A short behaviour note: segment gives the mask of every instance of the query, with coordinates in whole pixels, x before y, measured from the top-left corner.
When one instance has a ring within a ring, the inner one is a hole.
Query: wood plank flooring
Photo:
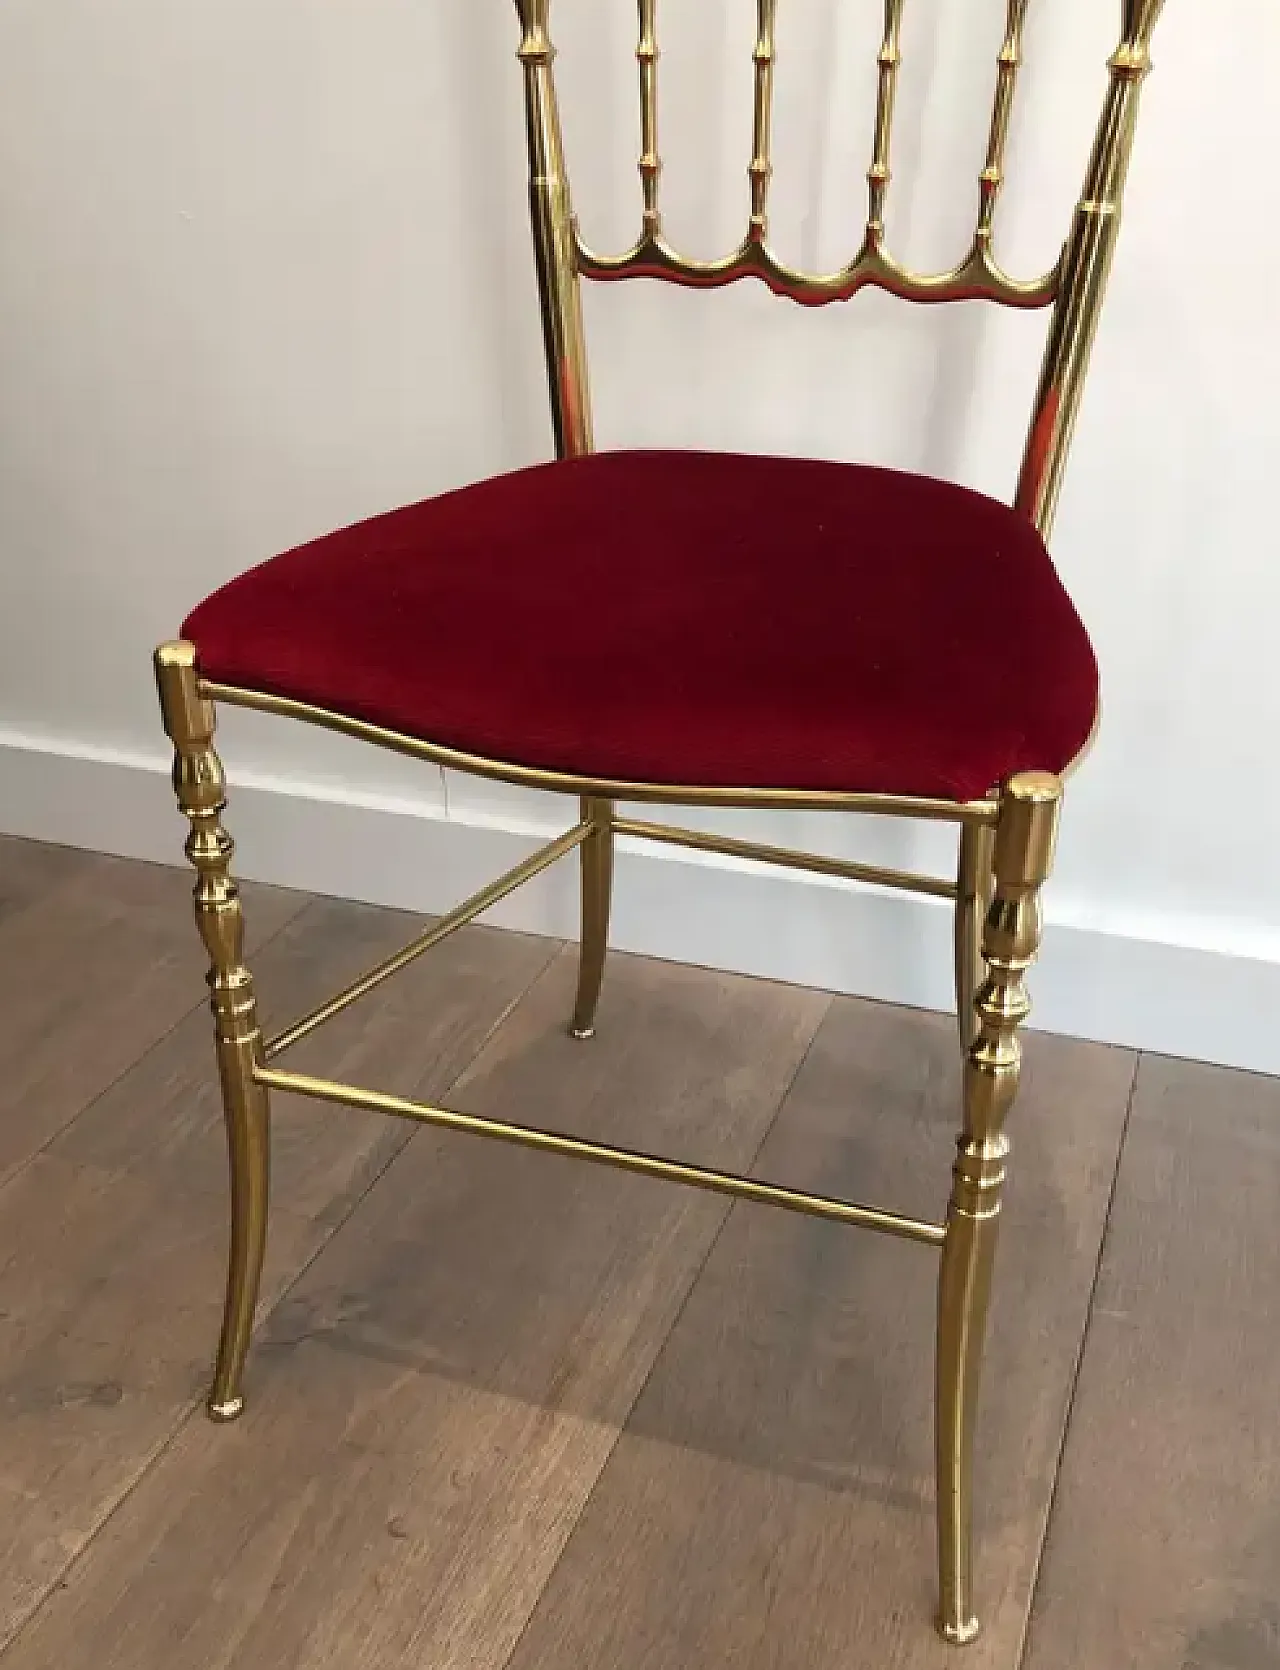
[[[0,1670],[579,1670],[997,1667],[1256,1670],[1280,1665],[1280,1454],[1274,1408],[1280,1358],[1280,1082],[1042,1036],[1030,1036],[982,1417],[979,1564],[985,1635],[963,1654],[934,1638],[930,1400],[934,1260],[929,1250],[356,1112],[275,1100],[273,1237],[243,1421],[214,1429],[198,1410],[219,1310],[225,1228],[225,1159],[187,874],[0,838]],[[554,943],[478,928],[455,937],[297,1051],[297,1066],[935,1216],[945,1198],[959,1084],[952,1025],[944,1018],[622,956],[611,958],[595,1041],[566,1038],[574,953]],[[270,1021],[284,1022],[414,932],[402,914],[249,887],[252,954]]]

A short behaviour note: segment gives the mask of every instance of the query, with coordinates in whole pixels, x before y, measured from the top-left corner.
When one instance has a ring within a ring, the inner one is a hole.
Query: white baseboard
[[[612,944],[649,955],[930,1008],[950,1006],[950,912],[946,904],[703,854],[620,842]],[[546,834],[516,822],[407,800],[348,795],[304,782],[245,778],[236,781],[231,823],[242,877],[430,913],[447,909],[532,850]],[[1045,1030],[1280,1074],[1280,960],[1054,921],[1050,900],[1050,923],[1034,982],[1035,1024]],[[183,829],[169,790],[167,760],[0,734],[0,832],[174,863]],[[571,862],[556,866],[500,905],[487,919],[514,928],[569,938],[577,933],[577,881]]]

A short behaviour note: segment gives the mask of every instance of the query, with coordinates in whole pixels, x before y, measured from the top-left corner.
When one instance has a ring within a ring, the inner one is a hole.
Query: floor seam
[[[599,1469],[570,1524],[560,1549],[548,1572],[508,1653],[501,1661],[500,1670],[509,1670],[541,1607],[543,1600],[564,1560],[576,1532],[592,1501],[669,1344],[674,1335],[734,1213],[748,1203],[730,1200],[725,1206],[721,1220],[694,1272],[647,1370],[618,1427],[613,1440],[603,1458]],[[835,998],[829,997],[758,1141],[747,1165],[745,1175],[753,1174],[803,1068],[810,1056],[819,1032],[834,1006]]]
[[[448,1083],[442,1092],[441,1100],[450,1099],[463,1083],[497,1033],[537,984],[544,978],[566,950],[568,941],[551,939],[546,942],[549,948],[545,959],[531,975],[529,979],[502,1009],[486,1030],[466,1062]],[[512,933],[510,930],[488,928],[490,932]],[[415,1134],[419,1134],[424,1127],[414,1127]]]
[[[146,1046],[73,1114],[0,1181],[0,1197],[64,1136],[106,1098],[112,1094],[126,1077],[169,1041],[177,1031],[209,1005],[207,999],[196,1002]],[[308,896],[303,904],[255,947],[252,954],[254,959],[294,924],[316,901],[315,896]]]
[[[179,1418],[143,1463],[134,1477],[110,1506],[86,1537],[83,1543],[59,1570],[27,1613],[14,1626],[0,1648],[0,1660],[5,1659],[46,1608],[57,1591],[67,1585],[71,1575],[88,1553],[93,1544],[173,1445],[202,1403],[202,1396],[194,1399],[185,1406]]]
[[[0,1660],[4,1659],[43,1612],[117,1514],[169,1452],[204,1403],[204,1392],[192,1401],[89,1534],[0,1646]],[[264,1323],[275,1313],[351,1219],[420,1130],[410,1126],[405,1141],[395,1148],[354,1198],[348,1210],[332,1226],[317,1247],[254,1320],[253,1339],[259,1340]],[[448,1097],[498,1030],[560,954],[563,944],[555,948],[501,1011],[460,1070],[450,1078],[444,1094]],[[312,895],[300,910],[255,949],[254,957],[318,900]],[[134,1067],[164,1041],[162,1037],[133,1062]],[[80,1113],[86,1113],[100,1098],[95,1097]],[[188,1019],[192,1009],[170,1031]]]
[[[1127,1097],[1093,1277],[1090,1286],[1084,1321],[1070,1377],[1061,1437],[1058,1445],[1043,1532],[1036,1555],[1025,1615],[1015,1661],[1017,1670],[1027,1670],[1032,1636],[1032,1621],[1043,1572],[1045,1556],[1057,1506],[1065,1454],[1075,1413],[1079,1381],[1091,1331],[1099,1285],[1112,1230],[1112,1220],[1144,1052],[1137,1050]]]
[[[5,1658],[87,1553],[98,1537],[162,1458],[167,1454],[203,1401],[203,1393],[190,1402],[140,1467],[138,1472],[90,1531],[82,1544],[60,1569],[29,1610],[14,1626],[0,1647],[0,1660]],[[150,1044],[102,1089],[89,1100],[38,1149],[0,1184],[0,1199],[11,1183],[21,1176],[62,1136],[112,1092],[122,1081],[206,1005],[198,1001]],[[251,955],[255,958],[298,921],[301,916],[317,902],[316,895],[306,895],[297,909],[254,947]]]

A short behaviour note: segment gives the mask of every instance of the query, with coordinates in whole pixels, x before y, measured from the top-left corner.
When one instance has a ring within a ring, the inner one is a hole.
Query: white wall
[[[0,32],[0,828],[153,855],[172,854],[178,827],[163,809],[148,653],[204,591],[275,549],[406,500],[548,455],[549,439],[525,216],[515,19],[507,0],[114,0],[6,0]],[[1167,0],[1131,183],[1128,221],[1056,539],[1056,556],[1097,642],[1106,681],[1105,731],[1070,797],[1040,992],[1043,1024],[1280,1069],[1271,998],[1280,998],[1280,870],[1271,873],[1280,797],[1264,768],[1280,723],[1272,610],[1280,595],[1272,554],[1280,330],[1268,283],[1246,294],[1239,275],[1270,272],[1280,253],[1274,168],[1280,118],[1268,81],[1280,54],[1280,14],[1265,0],[1238,0],[1229,30],[1211,7]],[[875,294],[811,315],[746,286],[712,299],[641,284],[588,295],[600,444],[702,444],[876,459],[1010,491],[1043,321],[973,309],[911,310]],[[231,773],[255,785],[237,819],[247,871],[430,906],[561,809],[282,725],[240,719],[223,727]],[[927,1002],[946,999],[941,916],[927,906],[663,858],[640,865],[619,928],[627,944]],[[804,262],[838,263],[859,235],[880,8],[869,0],[782,0],[778,80],[775,241]],[[908,9],[889,234],[917,265],[947,263],[966,239],[1003,5],[918,0]],[[749,123],[752,0],[664,5],[663,140],[670,231],[699,253],[727,249],[742,225]],[[1008,264],[1029,271],[1049,264],[1066,223],[1117,26],[1118,0],[1034,5],[1002,234]],[[637,224],[631,0],[554,0],[579,207],[592,240],[620,247]],[[758,832],[835,849],[949,864],[940,831],[761,815]],[[560,882],[513,919],[564,927],[569,893]],[[382,836],[389,855],[354,873],[351,843]]]

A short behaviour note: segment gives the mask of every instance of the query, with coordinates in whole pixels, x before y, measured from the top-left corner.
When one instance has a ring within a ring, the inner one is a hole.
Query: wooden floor
[[[216,1429],[199,1412],[223,1284],[225,1161],[187,873],[0,839],[0,1664],[3,1670],[695,1670],[902,1670],[945,1665],[1063,1670],[1280,1666],[1280,1081],[1031,1035],[981,1425],[980,1582],[986,1634],[961,1655],[933,1637],[930,1397],[934,1256],[929,1250],[490,1144],[284,1099],[276,1107],[273,1239],[244,1420]],[[621,956],[612,958],[595,1042],[565,1037],[574,955],[551,941],[471,928],[297,1051],[298,1067],[684,1155],[935,1217],[944,1203],[958,1099],[956,1052],[948,1019]],[[247,887],[251,942],[270,1021],[284,1022],[411,934],[397,913]]]

